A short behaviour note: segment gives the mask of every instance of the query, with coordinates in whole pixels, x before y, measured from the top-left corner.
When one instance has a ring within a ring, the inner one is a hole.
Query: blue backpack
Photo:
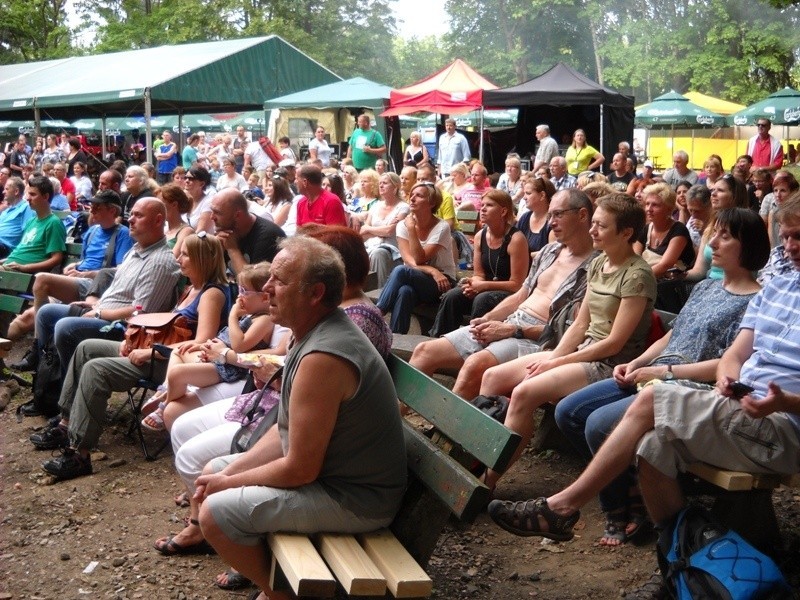
[[[657,552],[662,574],[673,597],[679,600],[745,600],[779,596],[783,592],[788,592],[789,588],[779,568],[771,558],[759,551],[735,532],[713,521],[706,509],[690,506],[679,513],[672,526],[661,531],[657,546]]]

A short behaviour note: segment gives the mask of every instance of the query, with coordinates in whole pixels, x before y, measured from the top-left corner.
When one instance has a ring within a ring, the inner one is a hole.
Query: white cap
[[[654,167],[653,162],[650,160],[646,160],[643,164],[643,165],[646,169],[647,167],[652,168]]]
[[[281,160],[278,165],[280,167],[296,167],[294,159],[286,158],[282,160]]]

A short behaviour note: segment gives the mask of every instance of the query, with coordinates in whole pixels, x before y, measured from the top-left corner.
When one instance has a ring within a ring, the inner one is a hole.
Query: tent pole
[[[604,147],[604,105],[601,103],[599,107],[600,111],[600,145],[601,151]],[[604,172],[603,165],[600,165],[600,172],[602,173]]]
[[[103,115],[101,122],[102,131],[101,134],[101,138],[102,154],[101,158],[104,162],[107,154],[108,145],[107,142],[106,119],[106,115]]]
[[[480,113],[480,120],[479,154],[479,161],[484,165],[484,108],[485,107],[481,106]]]
[[[153,159],[152,146],[152,130],[151,119],[152,115],[151,110],[151,102],[150,89],[146,88],[144,91],[145,109],[145,113],[146,137],[145,141],[146,145],[146,160],[151,163]]]
[[[35,137],[38,137],[40,134],[40,120],[41,122],[40,114],[40,110],[38,106],[34,106],[34,143],[35,141]],[[35,146],[35,142],[32,146]]]

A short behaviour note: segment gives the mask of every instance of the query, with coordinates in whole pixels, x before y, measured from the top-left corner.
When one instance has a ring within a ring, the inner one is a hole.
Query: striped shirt
[[[751,302],[742,320],[740,329],[749,329],[753,331],[753,352],[741,368],[740,380],[756,388],[753,396],[762,398],[767,395],[769,382],[773,382],[785,390],[794,393],[800,393],[800,302],[800,272],[795,272],[775,277]],[[794,424],[800,434],[800,415],[787,414]]]

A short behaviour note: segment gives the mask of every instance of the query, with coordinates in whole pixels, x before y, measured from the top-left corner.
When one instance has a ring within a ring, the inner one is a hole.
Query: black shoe
[[[17,410],[22,416],[29,417],[44,416],[48,418],[56,416],[60,414],[60,411],[56,405],[53,410],[49,411],[42,410],[36,406],[35,402],[31,400],[19,406]]]
[[[60,480],[67,480],[86,475],[93,474],[90,457],[83,458],[75,449],[65,448],[61,456],[44,462],[41,467],[48,473],[56,477]]]
[[[60,417],[55,425],[51,425],[44,429],[31,435],[29,439],[38,450],[51,450],[69,447],[69,442],[68,431],[66,427],[60,424]]]
[[[20,361],[9,365],[10,368],[19,371],[34,371],[37,369],[39,360],[39,354],[38,343],[34,340],[32,347],[28,350]]]

